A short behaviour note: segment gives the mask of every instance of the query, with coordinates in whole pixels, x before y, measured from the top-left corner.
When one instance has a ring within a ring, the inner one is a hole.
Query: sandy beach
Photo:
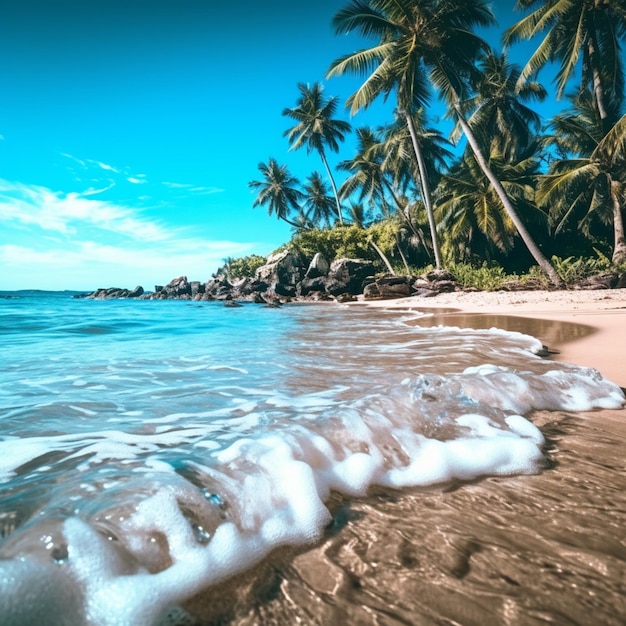
[[[557,352],[553,358],[599,370],[605,377],[626,388],[626,356],[623,351],[626,344],[626,289],[607,290],[537,291],[503,292],[464,292],[444,293],[431,298],[413,297],[381,301],[369,301],[366,306],[413,310],[432,314],[431,322],[424,320],[419,322],[482,328],[495,326],[527,333],[538,337],[547,347]]]

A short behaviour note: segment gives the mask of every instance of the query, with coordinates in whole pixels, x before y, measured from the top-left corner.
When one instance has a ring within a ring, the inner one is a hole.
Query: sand
[[[427,298],[413,297],[379,301],[368,301],[365,305],[395,309],[407,309],[434,313],[434,319],[437,323],[471,327],[499,326],[517,330],[536,336],[551,349],[559,352],[553,357],[567,362],[597,369],[608,379],[626,388],[626,289],[608,290],[538,291],[504,292],[462,292],[446,293]],[[558,323],[556,324],[536,324],[537,319]]]

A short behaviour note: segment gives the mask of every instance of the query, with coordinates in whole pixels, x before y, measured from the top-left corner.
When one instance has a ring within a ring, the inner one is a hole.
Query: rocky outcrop
[[[274,306],[295,299],[314,301],[334,300],[347,303],[362,294],[365,300],[393,299],[411,296],[431,297],[441,293],[462,290],[455,276],[446,270],[434,270],[418,276],[391,276],[375,277],[375,268],[371,262],[359,259],[341,258],[330,263],[318,252],[308,264],[299,254],[285,249],[268,257],[267,263],[257,269],[254,277],[248,277],[232,282],[223,275],[218,275],[203,283],[199,281],[188,281],[187,276],[179,276],[164,286],[155,286],[155,293],[144,293],[140,285],[133,290],[117,288],[100,289],[78,297],[99,299],[120,298],[165,299],[183,299],[201,301],[223,301],[227,303],[245,301]],[[607,272],[579,281],[572,289],[603,289],[626,288],[626,275]],[[505,283],[501,288],[507,291],[545,289],[545,284],[538,280],[533,282],[527,279]]]
[[[79,296],[78,297],[93,299],[108,299],[131,298],[138,298],[144,295],[144,291],[141,286],[137,286],[135,289],[131,290],[113,287],[111,288],[100,288],[90,293]]]

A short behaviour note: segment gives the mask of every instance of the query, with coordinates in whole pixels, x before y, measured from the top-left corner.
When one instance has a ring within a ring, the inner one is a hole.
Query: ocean
[[[421,325],[427,314],[379,310],[352,305],[295,303],[272,309],[248,303],[234,309],[217,302],[76,299],[68,292],[0,292],[0,622],[3,626],[48,625],[107,625],[338,623],[501,623],[508,606],[500,596],[498,621],[489,622],[490,604],[456,606],[454,617],[446,614],[446,600],[436,594],[420,600],[418,607],[397,606],[397,591],[367,606],[362,573],[373,567],[406,589],[416,586],[411,571],[423,576],[447,558],[415,547],[413,538],[444,532],[447,517],[427,515],[421,522],[410,510],[431,511],[444,501],[461,497],[455,514],[477,517],[466,495],[480,491],[488,508],[495,492],[481,492],[492,484],[512,494],[499,505],[510,508],[535,477],[555,473],[553,418],[575,420],[579,412],[624,407],[623,391],[596,371],[543,358],[541,341],[518,332]],[[497,534],[503,521],[485,519],[451,551],[450,580],[465,579],[472,555],[487,552],[480,533]],[[369,532],[372,555],[359,564],[337,561]],[[400,551],[398,569],[386,564],[382,554],[393,545]],[[607,611],[619,620],[621,587],[617,584],[614,602]],[[537,608],[528,618],[505,623],[542,623]],[[612,580],[625,571],[626,553],[612,571]],[[321,545],[337,552],[331,563]],[[619,534],[623,516],[614,520]]]

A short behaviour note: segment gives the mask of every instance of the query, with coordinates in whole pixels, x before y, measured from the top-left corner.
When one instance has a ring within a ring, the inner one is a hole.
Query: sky
[[[0,290],[35,289],[91,291],[102,286],[153,289],[180,275],[205,282],[228,257],[269,253],[290,239],[291,228],[261,207],[253,208],[255,196],[247,183],[260,178],[258,164],[274,157],[303,181],[313,170],[324,171],[317,155],[291,151],[283,133],[292,123],[281,111],[296,104],[299,83],[323,82],[325,94],[342,100],[338,115],[356,126],[389,122],[394,103],[379,103],[351,119],[342,102],[358,87],[357,78],[324,78],[332,60],[369,43],[352,36],[336,36],[330,21],[345,0],[316,0],[302,3],[291,0],[242,1],[188,0],[7,0],[0,5]],[[494,9],[503,25],[520,18],[509,11],[513,1],[497,0]],[[349,137],[339,155],[330,155],[331,164],[352,157],[354,144]]]

